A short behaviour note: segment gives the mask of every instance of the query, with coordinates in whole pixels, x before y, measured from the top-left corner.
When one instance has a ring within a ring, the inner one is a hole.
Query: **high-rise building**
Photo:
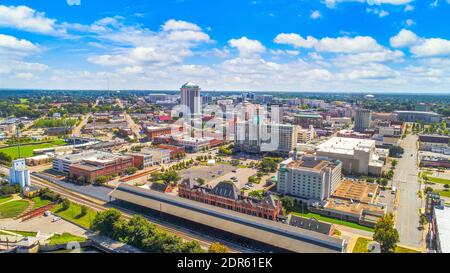
[[[321,201],[329,198],[336,189],[342,178],[342,163],[338,160],[332,160],[324,157],[306,156],[297,159],[294,153],[294,157],[282,162],[278,174],[277,191],[282,194],[286,194],[305,200],[310,200]]]
[[[9,175],[9,181],[11,185],[19,184],[21,189],[27,187],[31,186],[30,172],[28,168],[27,169],[26,160],[24,159],[17,159],[12,162],[12,167],[10,168]]]
[[[188,82],[182,86],[180,90],[181,92],[181,104],[182,106],[186,106],[187,108],[190,112],[191,117],[196,118],[196,117],[200,117],[202,112],[201,109],[202,101],[200,93],[201,93],[201,90],[199,86],[191,82]]]
[[[355,131],[359,132],[363,132],[370,128],[371,116],[371,111],[367,109],[363,109],[359,108],[361,109],[357,109],[355,115]]]
[[[236,123],[235,148],[241,151],[251,153],[269,152],[288,153],[292,151],[296,147],[298,140],[298,136],[299,126],[288,124],[284,124],[261,122],[254,120],[249,120]]]

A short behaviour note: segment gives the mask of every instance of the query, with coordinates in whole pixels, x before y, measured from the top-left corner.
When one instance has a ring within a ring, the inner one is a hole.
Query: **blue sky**
[[[11,1],[0,0],[0,88],[106,89],[108,81],[112,89],[177,89],[184,82],[195,81],[206,90],[333,91],[375,92],[380,91],[415,92],[448,92],[450,88],[450,0],[256,0],[252,1],[224,0],[207,1],[193,0],[170,0],[164,1],[126,0],[116,1],[94,0]]]

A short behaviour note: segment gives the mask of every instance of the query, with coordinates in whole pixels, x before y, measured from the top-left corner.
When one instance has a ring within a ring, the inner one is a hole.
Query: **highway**
[[[418,248],[422,248],[424,244],[422,237],[422,231],[418,229],[420,217],[419,211],[422,206],[422,202],[418,197],[418,193],[421,187],[418,180],[418,171],[419,173],[417,157],[418,156],[417,143],[417,136],[413,135],[407,135],[402,144],[405,151],[403,157],[398,160],[393,182],[393,186],[397,187],[399,194],[399,203],[396,215],[396,227],[400,236],[400,243],[407,246]]]

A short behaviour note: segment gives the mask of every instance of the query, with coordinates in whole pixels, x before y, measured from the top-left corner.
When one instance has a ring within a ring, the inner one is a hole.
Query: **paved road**
[[[417,136],[412,135],[408,135],[403,141],[402,147],[406,150],[403,156],[399,161],[395,173],[393,184],[398,190],[400,195],[396,221],[396,227],[399,232],[400,238],[400,243],[404,245],[419,248],[423,246],[422,231],[418,230],[420,217],[419,216],[419,210],[422,206],[421,201],[418,197],[418,192],[420,189],[420,185],[418,179],[417,146]]]

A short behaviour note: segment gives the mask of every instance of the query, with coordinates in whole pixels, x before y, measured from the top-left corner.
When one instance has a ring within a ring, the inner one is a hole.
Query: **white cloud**
[[[415,7],[409,4],[408,3],[405,7],[404,12],[407,12],[415,10]]]
[[[70,6],[72,6],[77,5],[77,6],[81,5],[81,0],[66,0],[67,4]]]
[[[417,57],[425,57],[446,56],[450,56],[450,40],[443,39],[439,38],[423,38],[418,36],[411,31],[403,29],[395,36],[390,38],[391,45],[392,47],[403,48],[409,48],[410,52]]]
[[[413,32],[409,30],[403,29],[397,34],[397,35],[390,38],[390,43],[392,47],[397,48],[402,48],[411,46],[417,44],[420,40],[420,38]]]
[[[375,14],[379,16],[381,18],[382,18],[389,15],[389,12],[386,11],[382,9],[374,8],[368,8],[365,10],[369,13]]]
[[[286,44],[291,45],[295,47],[313,48],[318,51],[326,52],[341,53],[352,53],[373,52],[382,50],[384,48],[378,44],[376,40],[371,37],[367,36],[345,37],[330,38],[328,37],[320,39],[317,39],[309,35],[306,39],[297,34],[292,33],[290,34],[280,34],[275,37],[274,42],[280,44]]]
[[[371,6],[376,5],[388,4],[393,5],[406,5],[414,1],[415,0],[323,0],[322,2],[329,8],[335,8],[338,3],[351,2],[357,2],[369,5]]]
[[[38,46],[34,45],[34,44],[27,40],[21,39],[11,36],[8,35],[0,34],[0,54],[2,51],[9,54],[16,52],[14,53],[27,53],[27,54],[38,51]]]
[[[314,11],[312,11],[310,17],[310,18],[314,20],[318,19],[322,17],[322,13],[321,15],[320,11],[316,10]]]
[[[314,38],[315,37],[309,36],[305,39],[299,35],[294,33],[287,34],[285,33],[280,33],[282,34],[278,34],[274,40],[275,43],[280,44],[286,44],[291,45],[298,48],[302,47],[305,48],[311,48],[315,46],[316,45],[318,41]]]
[[[162,27],[162,29],[165,31],[180,30],[184,30],[201,31],[201,29],[198,25],[188,22],[180,20],[169,19]]]
[[[245,36],[238,39],[232,39],[228,41],[228,44],[232,47],[238,49],[240,55],[242,56],[249,57],[257,55],[266,51],[265,47],[258,41],[249,39]]]
[[[408,27],[410,27],[414,25],[415,23],[415,21],[411,19],[407,19],[405,22],[405,25]]]
[[[36,11],[26,6],[8,6],[0,5],[0,27],[8,27],[22,30],[26,31],[46,34],[53,35],[66,35],[66,30],[57,25],[55,19],[51,19],[46,17],[44,13]]]

